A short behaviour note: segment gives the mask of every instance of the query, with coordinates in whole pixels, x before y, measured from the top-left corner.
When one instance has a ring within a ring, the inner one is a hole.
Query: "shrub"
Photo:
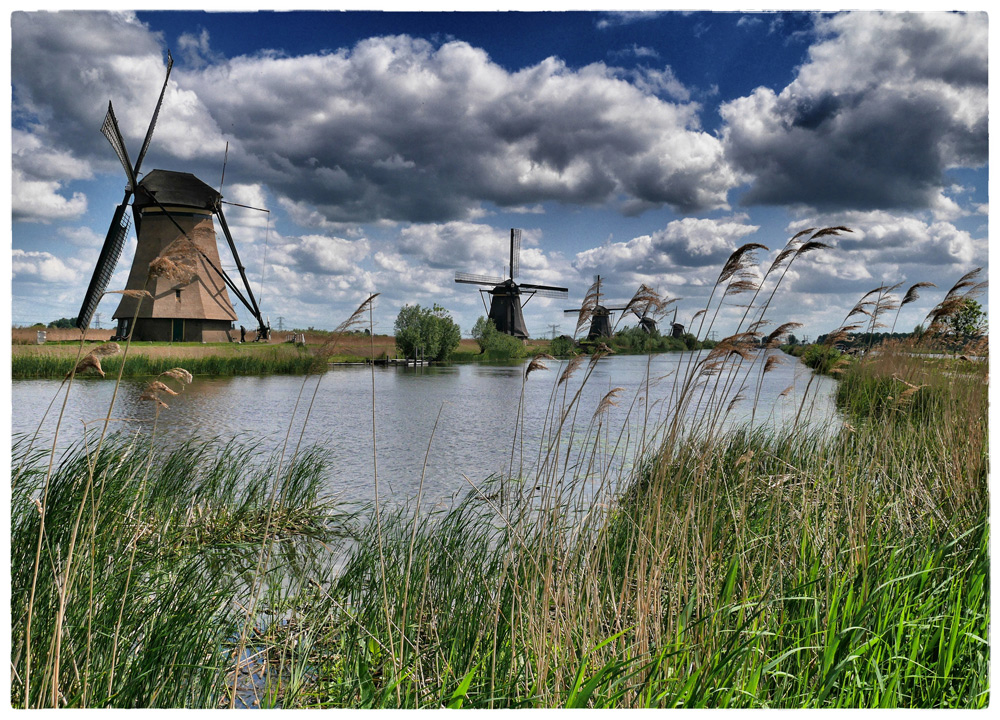
[[[576,345],[572,338],[566,335],[562,335],[552,340],[549,347],[550,354],[557,356],[567,356],[576,354]]]
[[[481,353],[492,359],[511,359],[524,357],[527,351],[523,342],[517,338],[497,330],[494,322],[486,317],[480,316],[473,328],[472,335],[479,345]]]
[[[813,344],[806,347],[802,352],[801,359],[804,364],[821,374],[829,374],[831,370],[844,354],[835,348],[824,345]]]

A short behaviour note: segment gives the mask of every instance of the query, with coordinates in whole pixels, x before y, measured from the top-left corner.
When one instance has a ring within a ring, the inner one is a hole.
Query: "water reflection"
[[[528,466],[537,460],[543,434],[550,437],[554,410],[565,406],[579,393],[578,407],[565,423],[575,431],[567,441],[582,447],[588,434],[602,429],[596,467],[620,467],[643,445],[655,441],[655,428],[674,412],[677,378],[696,357],[678,353],[658,356],[608,356],[591,366],[586,359],[567,382],[558,383],[566,361],[545,361],[549,369],[524,377],[524,365],[490,366],[476,364],[415,368],[335,367],[323,375],[222,378],[197,378],[183,393],[169,399],[157,422],[157,442],[165,445],[195,438],[243,438],[268,451],[292,450],[298,442],[328,447],[333,459],[329,488],[346,499],[370,499],[377,467],[381,496],[412,497],[423,477],[423,496],[433,502],[469,490],[469,484],[523,462]],[[783,362],[761,377],[762,360],[758,360],[738,401],[724,420],[730,426],[751,422],[758,426],[779,427],[793,423],[809,384],[806,416],[820,427],[835,417],[832,400],[834,380],[814,376],[794,358],[782,356]],[[86,422],[92,426],[106,415],[115,387],[107,380],[79,379],[66,404],[59,445],[70,445]],[[33,433],[59,387],[59,381],[17,380],[12,389],[14,433]],[[156,408],[140,398],[146,381],[123,381],[112,414],[113,429],[149,434]],[[42,424],[39,444],[51,444],[62,398],[58,399]],[[608,392],[620,389],[598,418],[593,415]],[[690,413],[703,416],[706,408],[694,401]],[[738,381],[724,400],[726,406],[741,388]],[[753,411],[758,379],[761,397]]]

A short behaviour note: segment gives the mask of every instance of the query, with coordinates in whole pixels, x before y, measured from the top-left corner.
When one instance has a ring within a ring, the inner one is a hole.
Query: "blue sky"
[[[378,292],[376,332],[388,332],[403,303],[442,304],[467,334],[484,308],[475,287],[454,284],[455,271],[503,274],[510,227],[523,229],[520,280],[570,287],[568,301],[534,298],[524,309],[530,334],[571,333],[574,323],[562,310],[577,306],[597,273],[611,303],[624,303],[643,282],[676,299],[681,322],[702,308],[727,255],[747,241],[765,245],[758,258],[763,271],[792,234],[806,227],[844,225],[854,229],[831,248],[801,258],[785,278],[770,312],[773,323],[800,322],[799,335],[813,337],[836,328],[858,297],[883,283],[936,282],[900,315],[899,328],[913,328],[961,275],[988,262],[988,194],[987,19],[985,13],[754,13],[452,12],[54,13],[16,12],[12,17],[12,319],[16,325],[76,315],[114,207],[121,199],[125,175],[99,128],[111,99],[133,158],[137,153],[163,80],[168,48],[176,62],[144,169],[182,169],[218,187],[228,142],[224,197],[271,212],[230,209],[226,213],[253,287],[272,326],[334,328],[371,292]],[[124,287],[135,243],[132,237],[109,288]],[[729,331],[744,308],[724,309],[718,332]],[[106,328],[117,303],[110,298],[99,307]]]

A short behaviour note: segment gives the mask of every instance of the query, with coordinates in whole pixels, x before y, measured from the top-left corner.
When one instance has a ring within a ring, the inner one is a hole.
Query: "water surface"
[[[197,377],[180,395],[164,398],[170,407],[161,411],[156,424],[156,442],[165,445],[195,438],[241,438],[267,452],[292,451],[297,443],[323,445],[332,455],[329,489],[345,499],[371,499],[377,469],[380,496],[403,499],[415,496],[423,478],[423,498],[435,502],[465,491],[490,475],[536,462],[544,429],[552,424],[553,409],[565,406],[579,391],[579,401],[565,423],[564,443],[573,445],[571,457],[583,450],[592,474],[628,466],[638,447],[655,443],[655,429],[672,415],[678,378],[698,355],[673,353],[655,356],[606,356],[595,363],[587,383],[580,385],[590,363],[586,359],[566,382],[558,383],[567,361],[545,360],[548,369],[535,371],[524,381],[526,363],[497,366],[470,364],[417,368],[335,366],[320,376]],[[746,364],[721,406],[728,409],[725,425],[790,426],[800,409],[808,384],[807,412],[810,422],[821,426],[836,417],[832,401],[834,380],[813,375],[797,359],[782,355],[783,362],[761,378],[759,359],[750,371],[741,398],[728,407],[742,385]],[[60,387],[55,380],[14,380],[12,390],[12,428],[15,435],[34,432],[44,416],[37,445],[51,446],[63,396],[45,413]],[[80,438],[83,427],[99,428],[115,393],[113,380],[80,379],[75,382],[66,404],[58,444],[63,447]],[[114,403],[112,429],[149,436],[156,408],[141,398],[147,380],[123,380]],[[692,403],[690,417],[704,417],[705,408]],[[754,412],[758,379],[762,384]],[[591,452],[596,436],[598,453]]]

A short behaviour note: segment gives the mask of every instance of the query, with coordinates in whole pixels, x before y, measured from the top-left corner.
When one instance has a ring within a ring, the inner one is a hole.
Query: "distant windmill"
[[[643,307],[641,312],[635,307],[630,308],[631,312],[636,315],[639,321],[639,325],[646,333],[651,335],[658,332],[657,322],[652,314],[654,304],[651,300]]]
[[[611,337],[613,330],[611,321],[614,312],[630,310],[629,306],[609,308],[600,304],[600,291],[601,281],[600,276],[596,274],[594,283],[588,291],[581,308],[567,309],[564,313],[579,313],[582,324],[588,317],[591,321],[587,339],[592,340],[603,337]]]
[[[257,305],[224,216],[221,193],[189,173],[154,170],[139,180],[140,166],[148,149],[166,89],[173,61],[168,52],[167,75],[136,163],[132,165],[110,101],[102,129],[126,171],[127,184],[122,202],[116,209],[78,317],[77,327],[85,331],[105,291],[122,252],[131,222],[125,212],[131,199],[137,239],[136,252],[125,290],[146,291],[153,297],[124,296],[113,316],[118,322],[117,336],[123,338],[131,332],[133,339],[169,341],[226,341],[237,317],[227,293],[226,287],[248,308],[258,322],[258,337],[266,338],[269,330]],[[246,297],[221,267],[213,218],[217,217],[243,280]],[[151,272],[154,260],[161,272]],[[135,317],[135,328],[129,327]]]
[[[528,337],[522,311],[522,307],[536,294],[544,297],[565,298],[568,292],[568,288],[515,282],[518,274],[521,230],[511,228],[509,278],[505,278],[457,272],[454,282],[490,286],[489,290],[480,289],[480,294],[489,294],[491,299],[487,314],[499,331],[521,339]],[[527,295],[526,299],[522,302],[521,295]]]
[[[674,338],[680,338],[684,335],[685,327],[684,325],[677,322],[677,309],[675,305],[673,318],[671,324],[671,336]]]

